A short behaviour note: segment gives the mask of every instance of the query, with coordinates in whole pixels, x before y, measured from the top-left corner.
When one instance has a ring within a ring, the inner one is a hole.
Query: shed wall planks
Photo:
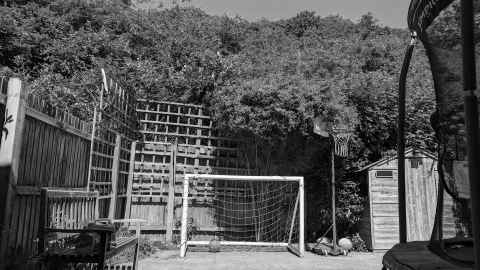
[[[368,241],[367,246],[374,250],[389,249],[399,241],[398,210],[398,182],[397,161],[394,159],[376,165],[370,168],[367,173],[368,189],[368,202],[366,211],[371,216],[368,220],[365,213],[360,228],[361,236]],[[438,177],[436,160],[426,155],[414,156],[408,152],[405,166],[406,172],[407,236],[407,241],[429,240],[431,235],[436,211],[438,185]],[[444,227],[446,236],[453,236],[455,229],[453,214],[453,200],[446,194],[445,203]],[[377,176],[377,171],[392,171],[392,177],[382,177]]]

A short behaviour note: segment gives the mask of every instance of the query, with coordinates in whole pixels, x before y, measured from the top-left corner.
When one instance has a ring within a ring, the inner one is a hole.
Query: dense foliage
[[[104,67],[143,97],[204,104],[210,107],[219,129],[234,136],[241,136],[247,142],[244,147],[245,157],[250,167],[263,174],[299,174],[307,177],[307,194],[314,197],[328,194],[329,161],[328,157],[329,141],[315,136],[311,133],[313,116],[321,116],[326,122],[349,123],[355,127],[352,157],[337,166],[339,178],[350,180],[339,186],[339,218],[343,232],[351,232],[361,213],[363,200],[359,195],[358,184],[349,172],[377,159],[386,151],[394,148],[396,135],[397,81],[404,51],[409,39],[408,31],[379,26],[370,13],[356,23],[337,16],[320,17],[311,12],[302,12],[293,18],[277,21],[248,22],[240,18],[210,16],[198,9],[177,7],[161,10],[135,10],[128,6],[129,1],[108,2],[51,0],[53,1],[26,1],[22,4],[0,7],[0,73],[15,73],[27,80],[30,89],[48,97],[51,103],[88,117],[94,92],[99,80],[99,68]],[[416,53],[408,83],[408,144],[429,148],[433,148],[433,138],[429,123],[434,104],[431,77],[424,54],[420,50]],[[320,212],[320,207],[310,207],[310,227],[325,231],[329,224],[320,224],[321,216],[328,217],[329,211]],[[327,196],[319,196],[318,202],[323,210],[328,203]]]

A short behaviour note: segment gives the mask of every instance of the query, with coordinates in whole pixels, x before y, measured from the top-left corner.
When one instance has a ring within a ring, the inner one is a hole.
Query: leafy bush
[[[366,15],[357,23],[336,16],[320,17],[311,12],[302,12],[290,19],[250,23],[240,18],[214,17],[194,8],[176,8],[143,11],[112,1],[103,2],[54,0],[50,1],[23,1],[16,5],[0,6],[0,73],[4,73],[2,66],[26,79],[34,90],[45,95],[54,106],[68,108],[91,120],[91,93],[98,84],[98,70],[103,67],[141,95],[160,99],[207,104],[211,106],[215,120],[223,129],[260,138],[274,147],[288,138],[292,132],[299,131],[304,135],[311,135],[311,119],[318,114],[328,121],[350,117],[353,122],[359,124],[355,136],[355,160],[351,161],[357,167],[376,159],[383,150],[394,148],[396,134],[395,121],[397,78],[406,40],[409,36],[407,31],[378,26],[371,14]],[[412,64],[409,80],[409,99],[407,135],[408,143],[431,147],[433,139],[428,119],[434,105],[431,76],[428,71],[428,61],[420,50]]]
[[[351,181],[337,183],[336,202],[336,212],[337,236],[342,237],[356,233],[357,227],[364,209],[365,198],[360,193],[359,184]],[[323,203],[315,207],[307,207],[311,209],[309,213],[311,216],[315,216],[316,218],[312,220],[308,220],[310,229],[315,228],[311,234],[315,233],[315,237],[318,237],[324,234],[330,238],[332,238],[331,226],[332,222],[330,194],[328,194],[328,200],[324,200]],[[309,241],[313,241],[316,239],[309,239]],[[306,194],[310,194],[308,190]]]
[[[359,184],[352,181],[341,182],[338,189],[337,194],[337,208],[336,212],[338,228],[338,231],[344,235],[347,235],[354,232],[356,230],[356,226],[360,221],[364,208],[365,199],[360,193]]]
[[[187,221],[187,240],[192,240],[193,236],[197,233],[198,229],[194,219],[190,217]],[[175,222],[175,227],[178,229],[182,228],[181,227],[181,220],[179,220]],[[179,244],[183,244],[179,241],[181,241],[180,236],[177,236],[176,243]]]
[[[360,237],[361,236],[357,233],[349,237],[353,244],[352,251],[361,252],[367,252],[368,250],[365,241]]]
[[[146,237],[142,237],[140,241],[139,248],[139,257],[140,259],[148,257],[154,253],[156,249],[156,248],[154,245],[153,241]]]
[[[246,167],[258,174],[304,175],[309,202],[309,230],[324,232],[330,225],[329,188],[329,140],[319,138],[312,134],[312,119],[318,115],[328,122],[350,121],[356,126],[351,151],[353,156],[335,169],[340,180],[348,169],[353,170],[378,159],[383,151],[394,148],[396,139],[397,80],[409,31],[379,26],[371,14],[364,15],[358,23],[336,16],[320,17],[311,12],[303,12],[293,18],[279,21],[248,22],[240,18],[210,16],[196,8],[177,8],[143,11],[110,1],[23,1],[17,5],[0,6],[0,74],[13,73],[24,78],[31,90],[46,97],[52,105],[70,110],[86,119],[91,119],[92,95],[100,83],[99,70],[104,68],[126,86],[135,89],[140,96],[155,99],[202,104],[208,106],[217,128],[230,135],[243,138],[246,142],[242,147]],[[428,118],[434,109],[433,85],[427,59],[421,49],[416,51],[408,82],[408,97],[406,138],[408,144],[431,148],[434,141]],[[338,184],[338,220],[340,234],[351,234],[362,210],[362,199],[355,185]],[[195,226],[190,226],[189,237],[195,232]]]

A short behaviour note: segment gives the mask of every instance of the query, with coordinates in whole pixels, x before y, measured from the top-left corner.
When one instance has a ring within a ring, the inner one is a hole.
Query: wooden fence
[[[125,213],[126,197],[129,177],[128,176],[132,162],[130,157],[132,141],[131,132],[125,132],[126,127],[121,126],[133,107],[130,103],[134,101],[127,91],[123,91],[113,80],[107,81],[104,75],[105,87],[111,87],[110,92],[100,94],[106,101],[95,108],[96,121],[84,121],[66,112],[56,109],[37,96],[31,95],[22,87],[20,79],[8,79],[8,87],[5,86],[7,80],[0,80],[0,105],[2,129],[0,144],[0,222],[1,229],[0,254],[0,269],[10,266],[24,264],[36,251],[40,187],[53,187],[85,190],[91,187],[99,191],[102,195],[100,202],[100,217],[124,218]]]
[[[140,100],[137,104],[137,115],[140,125],[139,129],[142,136],[141,142],[136,145],[135,165],[133,174],[132,201],[127,207],[131,218],[139,218],[147,220],[144,229],[166,234],[167,241],[172,240],[173,232],[179,229],[176,225],[181,216],[181,203],[183,174],[188,173],[239,174],[249,174],[240,157],[238,146],[239,141],[219,135],[213,127],[212,120],[205,108],[197,105],[168,102],[161,102]],[[198,207],[191,210],[199,228],[205,228],[214,227],[214,222],[205,214],[209,209]],[[202,193],[195,196],[201,197]]]
[[[100,217],[117,218],[124,217],[127,200],[128,177],[130,170],[132,144],[136,138],[137,130],[137,123],[135,110],[136,100],[134,92],[130,89],[124,89],[120,85],[110,78],[107,77],[102,69],[102,82],[98,106],[95,107],[91,147],[91,156],[90,173],[88,177],[88,188],[100,191]]]
[[[29,94],[19,79],[0,79],[0,106],[2,129],[0,144],[0,222],[1,229],[0,254],[0,270],[9,265],[24,262],[36,252],[36,245],[38,221],[39,191],[41,187],[54,187],[70,189],[95,190],[100,193],[99,208],[99,217],[120,218],[142,218],[149,221],[144,229],[166,232],[167,239],[172,239],[176,221],[180,219],[181,203],[181,184],[184,173],[248,174],[238,155],[237,141],[220,136],[215,133],[210,117],[203,107],[194,105],[141,100],[136,102],[133,92],[125,90],[103,73],[103,81],[92,121],[84,121],[67,112],[59,110],[38,97]],[[198,217],[200,227],[211,227],[212,220],[204,215],[206,208],[193,209],[192,216]]]

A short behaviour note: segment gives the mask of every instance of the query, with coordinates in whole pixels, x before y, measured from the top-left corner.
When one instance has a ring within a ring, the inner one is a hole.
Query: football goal
[[[212,175],[206,174],[187,174],[184,176],[180,244],[180,256],[184,257],[189,247],[202,247],[214,248],[218,250],[241,248],[260,250],[264,248],[278,248],[282,250],[288,250],[300,257],[304,256],[304,190],[303,177],[271,176]]]

